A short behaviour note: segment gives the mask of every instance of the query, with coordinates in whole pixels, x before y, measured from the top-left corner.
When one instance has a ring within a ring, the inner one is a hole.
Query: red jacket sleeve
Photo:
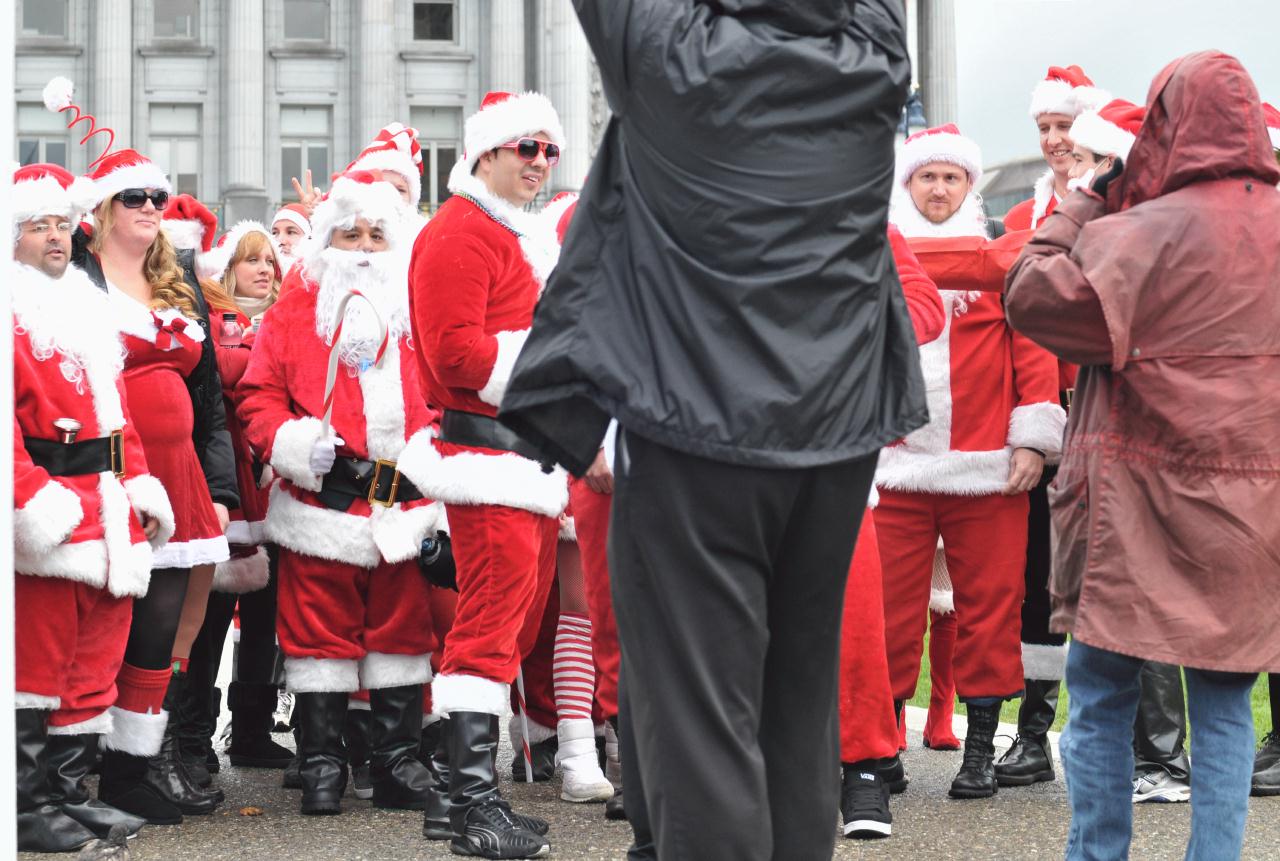
[[[934,281],[927,274],[905,239],[897,228],[890,224],[888,232],[891,246],[909,313],[919,345],[929,343],[940,336],[945,326],[945,313],[943,304]]]
[[[980,237],[930,238],[913,238],[908,240],[910,247],[925,270],[935,283],[944,285],[947,290],[1003,293],[1007,273],[1017,259],[1023,248],[1033,235],[1033,231],[1020,231],[1007,234],[993,241]]]
[[[418,347],[435,378],[446,387],[479,391],[488,383],[498,358],[499,338],[484,331],[490,290],[496,276],[497,264],[492,252],[476,237],[455,234],[434,239],[429,251],[414,256],[411,285],[414,295],[414,326],[423,341]]]

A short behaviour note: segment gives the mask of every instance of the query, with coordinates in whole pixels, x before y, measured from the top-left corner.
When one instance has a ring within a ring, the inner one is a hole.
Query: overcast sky
[[[961,130],[981,143],[987,165],[1039,154],[1036,132],[1027,112],[1031,90],[1051,65],[1079,64],[1096,84],[1123,98],[1142,104],[1152,79],[1167,62],[1186,53],[1213,47],[1238,57],[1253,77],[1264,99],[1280,106],[1280,0],[954,0],[957,22],[957,58],[959,78],[959,119]]]

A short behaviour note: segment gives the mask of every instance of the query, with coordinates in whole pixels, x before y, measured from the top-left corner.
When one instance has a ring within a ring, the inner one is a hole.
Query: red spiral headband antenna
[[[74,86],[71,81],[63,77],[54,77],[43,90],[44,105],[52,112],[61,113],[74,110],[74,117],[66,124],[69,130],[82,122],[89,123],[88,130],[79,142],[84,146],[88,140],[98,134],[108,134],[108,142],[102,153],[87,166],[90,171],[111,153],[115,140],[115,133],[110,127],[98,126],[96,119],[92,114],[82,113],[81,108],[72,101]]]

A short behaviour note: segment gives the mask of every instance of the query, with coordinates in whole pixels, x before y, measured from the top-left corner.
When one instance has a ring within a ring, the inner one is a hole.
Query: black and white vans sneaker
[[[454,837],[451,843],[451,849],[455,854],[490,859],[528,859],[546,857],[550,852],[550,845],[546,839],[527,830],[517,823],[507,802],[499,798],[491,798],[469,809],[463,833]]]
[[[843,833],[845,837],[856,839],[872,839],[888,837],[892,832],[892,816],[889,808],[890,790],[878,772],[874,759],[858,763],[842,765],[841,811],[843,820]]]

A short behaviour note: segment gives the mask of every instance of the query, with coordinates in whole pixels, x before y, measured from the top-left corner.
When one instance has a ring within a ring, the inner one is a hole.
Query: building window
[[[180,39],[195,40],[198,35],[198,26],[199,4],[198,0],[154,0],[154,37],[164,39]]]
[[[456,0],[427,0],[427,2],[413,2],[413,40],[442,41],[452,42],[456,40]]]
[[[451,196],[448,187],[448,178],[461,150],[462,113],[460,108],[440,107],[412,107],[411,112],[412,125],[419,130],[419,140],[423,154],[422,205],[431,212]]]
[[[35,163],[52,163],[67,168],[68,144],[67,132],[61,115],[50,112],[41,104],[20,104],[16,106],[16,124],[19,161],[23,165]]]
[[[200,107],[195,105],[158,105],[151,105],[149,157],[168,174],[176,193],[200,197],[198,182],[200,172]]]
[[[281,180],[282,200],[293,200],[296,196],[292,183],[293,178],[303,179],[306,170],[311,170],[314,184],[322,187],[327,185],[330,174],[330,154],[332,138],[330,111],[328,107],[313,107],[283,106],[281,110]]]
[[[19,7],[20,12],[19,35],[23,37],[52,37],[67,38],[69,30],[68,25],[68,0],[21,0]]]
[[[287,40],[300,40],[327,41],[329,34],[329,0],[283,0],[284,14],[284,35]]]

